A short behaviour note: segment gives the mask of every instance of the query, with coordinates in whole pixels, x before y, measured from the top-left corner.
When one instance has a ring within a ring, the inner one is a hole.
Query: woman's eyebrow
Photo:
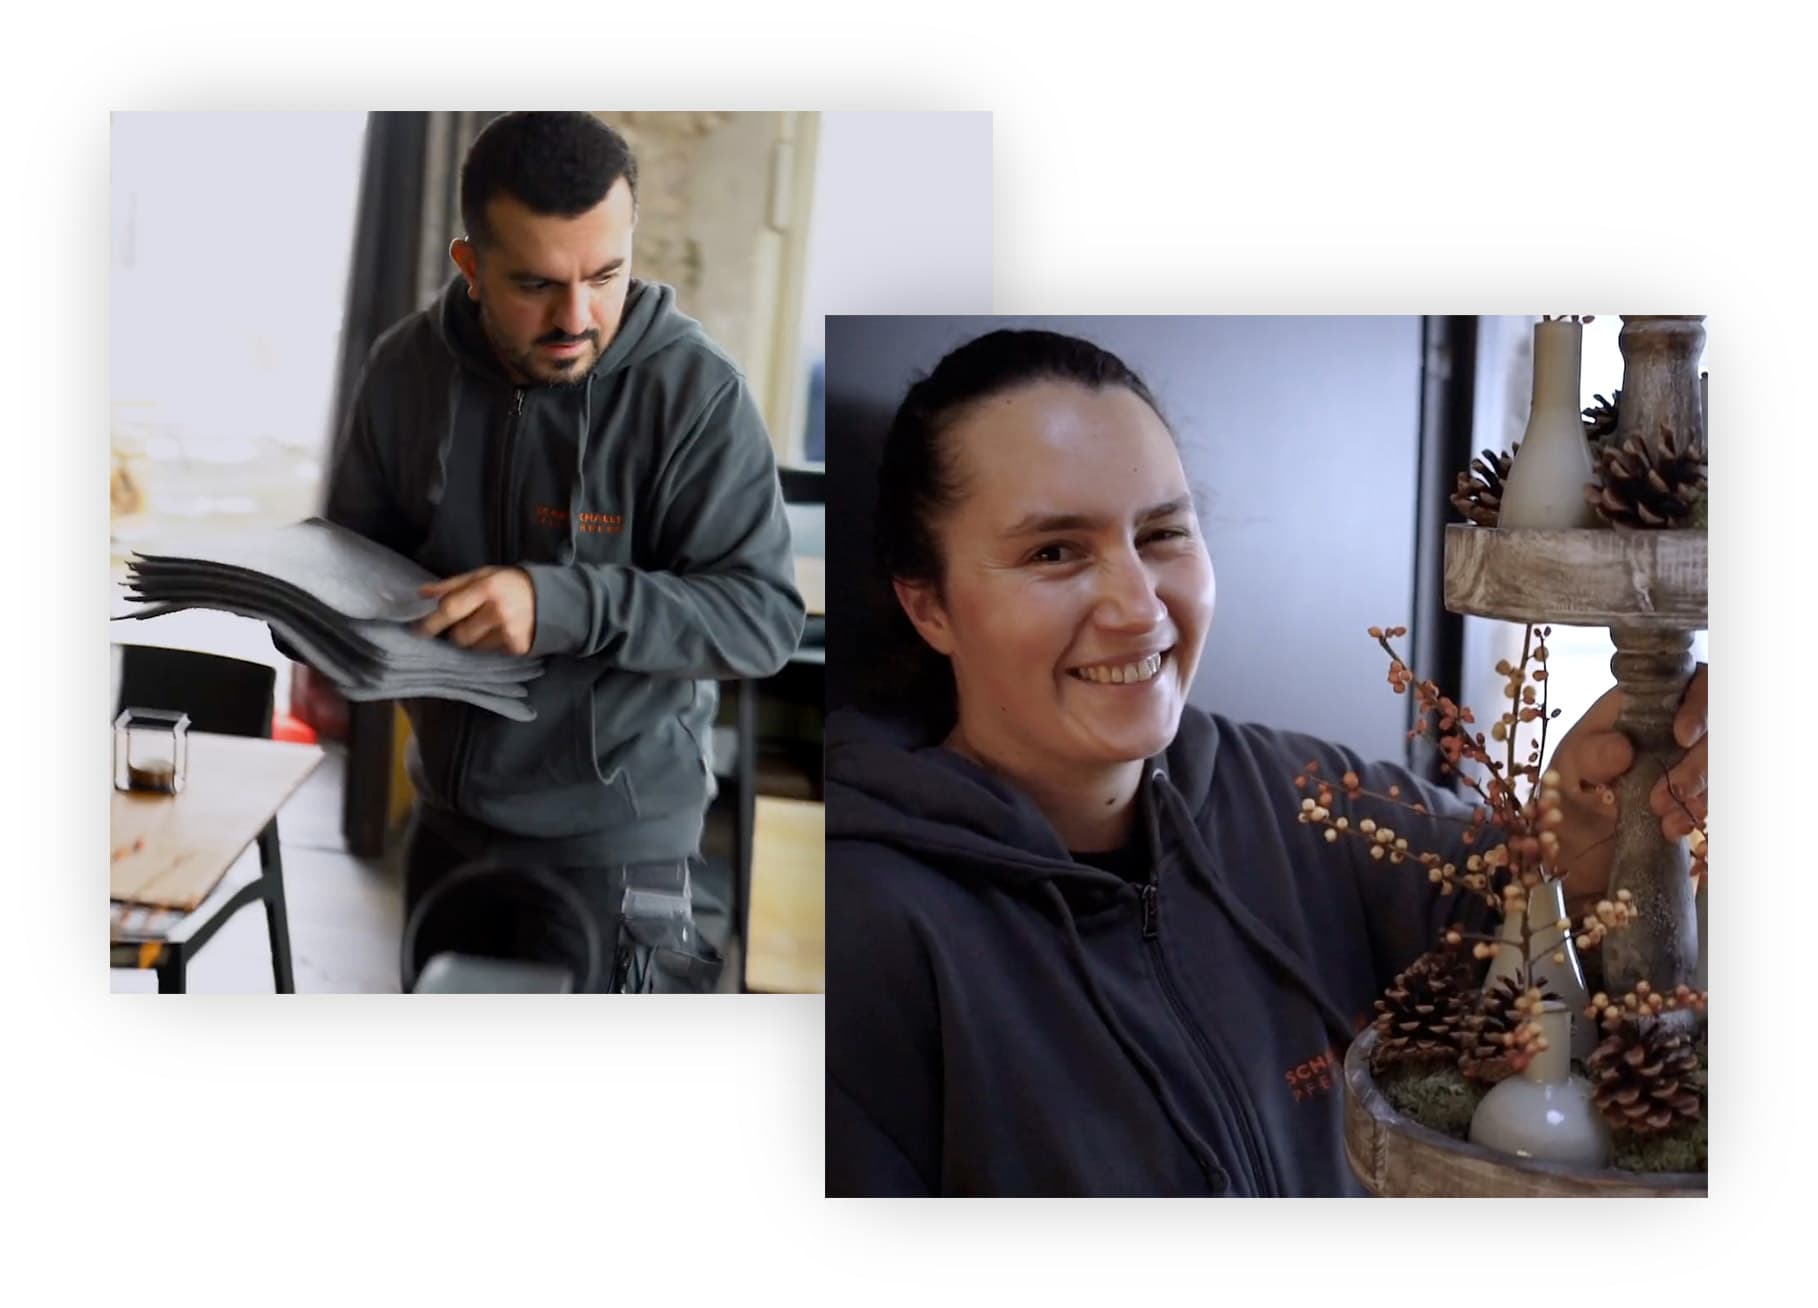
[[[1191,511],[1192,499],[1190,495],[1183,495],[1144,510],[1139,514],[1136,520],[1139,524],[1155,519],[1173,516]]]
[[[1038,511],[1027,515],[1001,533],[1002,537],[1009,538],[1065,531],[1096,530],[1106,526],[1109,520],[1103,516],[1074,513],[1046,513]],[[1191,496],[1180,496],[1168,501],[1145,508],[1136,515],[1135,522],[1139,524],[1185,512],[1191,508]]]

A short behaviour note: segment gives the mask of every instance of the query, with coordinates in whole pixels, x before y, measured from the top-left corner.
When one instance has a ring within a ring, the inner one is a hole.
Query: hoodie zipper
[[[524,406],[526,388],[516,387],[504,432],[501,437],[492,483],[494,499],[493,528],[494,558],[505,560],[511,557],[510,521],[511,513],[510,475],[517,434]],[[466,706],[459,725],[449,788],[450,802],[457,812],[461,811],[462,790],[467,776],[468,753],[474,709]]]
[[[1159,944],[1159,884],[1153,876],[1142,888],[1142,937],[1149,944],[1156,973],[1161,978],[1163,991],[1178,1025],[1188,1033],[1224,1094],[1239,1128],[1251,1172],[1259,1190],[1265,1195],[1279,1193],[1252,1124],[1240,1085],[1214,1050],[1206,1035],[1188,1016]]]

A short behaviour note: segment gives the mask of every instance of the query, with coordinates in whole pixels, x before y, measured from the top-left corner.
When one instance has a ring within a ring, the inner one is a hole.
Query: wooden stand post
[[[1663,430],[1671,430],[1679,448],[1695,443],[1703,448],[1706,436],[1702,385],[1698,366],[1706,338],[1702,315],[1624,316],[1618,343],[1624,359],[1623,383],[1615,441],[1620,444],[1636,436],[1651,446],[1658,444]]]
[[[1691,982],[1699,960],[1695,897],[1689,870],[1689,855],[1681,843],[1667,841],[1650,803],[1651,790],[1681,753],[1671,729],[1681,697],[1694,669],[1689,630],[1650,630],[1617,626],[1610,630],[1616,649],[1611,666],[1626,702],[1616,725],[1636,745],[1635,763],[1617,785],[1618,818],[1609,894],[1628,889],[1636,916],[1629,929],[1611,932],[1602,945],[1606,986],[1613,995],[1627,993],[1641,980],[1666,993]]]

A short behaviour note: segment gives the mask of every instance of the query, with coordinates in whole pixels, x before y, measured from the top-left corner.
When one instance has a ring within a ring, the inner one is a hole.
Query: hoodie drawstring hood
[[[1069,955],[1096,1010],[1115,1040],[1138,1069],[1165,1115],[1215,1192],[1223,1193],[1229,1186],[1229,1174],[1218,1164],[1214,1149],[1193,1127],[1182,1112],[1154,1060],[1145,1052],[1111,1005],[1095,977],[1080,937],[1076,921],[1065,897],[1054,882],[1048,881],[1041,884],[1062,928],[1069,947]]]
[[[582,519],[585,464],[591,427],[594,374],[590,372],[584,385],[576,442],[576,460],[574,484],[568,505],[568,526],[566,542],[559,558],[563,564],[572,564],[577,556],[577,536]]]
[[[1337,1049],[1347,1048],[1354,1034],[1350,1023],[1312,976],[1306,963],[1232,893],[1219,875],[1212,855],[1180,796],[1159,767],[1150,772],[1152,792],[1158,800],[1158,812],[1165,812],[1172,820],[1173,831],[1187,848],[1186,866],[1194,872],[1234,926],[1252,948],[1277,974],[1300,990],[1317,1008]]]
[[[430,505],[438,507],[442,504],[447,485],[449,457],[459,423],[465,386],[465,369],[455,368],[450,371],[446,387],[447,419],[442,436],[437,445],[426,497]]]
[[[436,302],[396,324],[376,342],[361,375],[331,469],[326,518],[404,554],[441,578],[504,565],[522,570],[534,591],[532,648],[545,670],[526,690],[534,722],[503,723],[484,711],[446,701],[406,701],[414,732],[410,770],[426,820],[453,840],[467,831],[557,842],[581,862],[658,861],[697,853],[710,781],[705,756],[720,679],[773,676],[798,642],[804,617],[769,436],[739,366],[676,306],[673,288],[632,279],[615,329],[592,367],[569,384],[524,384],[500,359],[463,277],[452,277]]]
[[[579,556],[578,534],[585,506],[587,457],[593,432],[594,386],[600,377],[611,375],[690,334],[698,334],[698,325],[675,309],[673,288],[665,285],[634,281],[625,301],[617,330],[583,380],[568,386],[530,387],[539,391],[576,393],[574,476],[566,504],[568,519],[567,541],[558,554],[558,562],[571,565]],[[441,426],[427,493],[429,504],[440,505],[446,490],[450,452],[456,438],[470,374],[499,388],[514,391],[524,389],[500,365],[481,322],[479,305],[469,295],[465,279],[457,275],[445,286],[432,319],[439,338],[460,361],[447,380],[446,419]]]

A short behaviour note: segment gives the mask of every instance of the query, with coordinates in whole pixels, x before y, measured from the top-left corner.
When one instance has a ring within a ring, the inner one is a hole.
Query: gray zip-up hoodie
[[[416,740],[409,766],[428,819],[456,838],[504,832],[563,862],[630,861],[680,857],[697,850],[708,786],[706,742],[717,704],[717,678],[765,677],[781,668],[801,635],[805,607],[794,585],[791,543],[770,441],[739,368],[676,306],[670,286],[633,281],[617,334],[583,382],[561,387],[514,385],[493,355],[462,279],[456,277],[436,304],[401,321],[377,341],[362,373],[332,467],[326,516],[447,576],[492,564],[521,565],[532,579],[537,604],[533,653],[546,659],[546,673],[528,685],[535,722],[519,723],[448,700],[407,702]]]
[[[1145,766],[1136,827],[1140,880],[1078,862],[1022,791],[904,725],[846,710],[827,720],[826,1184],[829,1195],[1350,1195],[1362,1192],[1343,1155],[1341,1064],[1352,1034],[1372,1017],[1375,997],[1454,920],[1487,925],[1480,900],[1441,896],[1418,865],[1371,861],[1358,843],[1326,844],[1318,828],[1300,824],[1294,776],[1312,759],[1332,778],[1352,769],[1378,794],[1397,784],[1439,816],[1392,815],[1414,847],[1461,857],[1462,801],[1389,764],[1366,765],[1352,752],[1311,737],[1231,722],[1188,707],[1172,746]]]

